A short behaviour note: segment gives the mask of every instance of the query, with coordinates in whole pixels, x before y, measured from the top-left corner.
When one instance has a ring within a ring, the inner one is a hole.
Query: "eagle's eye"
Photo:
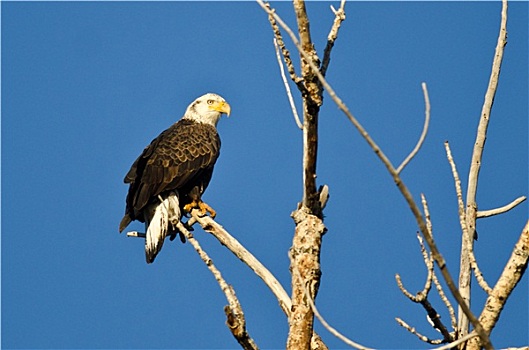
[[[211,105],[215,102],[214,101],[210,99],[211,100],[207,100],[207,104],[210,105]]]

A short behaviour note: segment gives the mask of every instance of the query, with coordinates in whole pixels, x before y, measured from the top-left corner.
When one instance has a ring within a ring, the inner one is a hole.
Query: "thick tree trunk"
[[[290,328],[287,343],[287,350],[311,349],[311,339],[313,335],[313,312],[307,298],[315,299],[320,281],[320,251],[322,239],[325,229],[322,218],[322,211],[319,199],[319,195],[316,185],[316,167],[318,144],[318,119],[319,109],[322,103],[322,94],[323,90],[321,84],[305,59],[301,54],[301,69],[304,87],[302,91],[303,103],[303,197],[300,207],[292,215],[296,225],[292,247],[290,251],[292,284],[292,308],[289,323]],[[304,1],[300,0],[294,0],[294,8],[297,20],[301,47],[311,58],[313,63],[318,67],[320,62],[311,40],[309,23]]]
[[[290,249],[292,284],[292,308],[289,323],[290,329],[287,344],[287,349],[310,349],[311,339],[313,335],[313,312],[307,298],[315,299],[318,289],[321,275],[320,266],[320,250],[322,237],[325,231],[325,227],[322,220],[318,217],[307,212],[303,207],[292,214],[296,224],[295,234],[292,248]]]

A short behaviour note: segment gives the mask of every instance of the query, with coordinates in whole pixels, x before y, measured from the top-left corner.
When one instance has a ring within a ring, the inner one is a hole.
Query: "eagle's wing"
[[[205,168],[212,167],[218,158],[220,149],[220,141],[215,127],[182,119],[163,132],[146,147],[142,153],[134,163],[124,179],[125,183],[131,184],[127,198],[127,212],[132,220],[142,211],[152,198],[157,196],[164,191],[177,189],[183,186]]]

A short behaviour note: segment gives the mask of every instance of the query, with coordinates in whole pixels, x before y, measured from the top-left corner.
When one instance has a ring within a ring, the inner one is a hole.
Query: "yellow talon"
[[[207,204],[204,202],[200,201],[198,204],[201,212],[201,215],[205,215],[207,212],[209,213],[211,218],[215,218],[216,214],[216,211]]]
[[[204,216],[208,213],[210,214],[211,218],[215,218],[216,214],[216,211],[207,204],[201,200],[197,201],[194,200],[190,203],[186,204],[183,208],[186,212],[190,213],[194,209],[198,209],[200,213],[200,216]]]
[[[194,200],[193,202],[186,204],[183,208],[186,212],[191,213],[192,209],[196,207],[196,203]]]

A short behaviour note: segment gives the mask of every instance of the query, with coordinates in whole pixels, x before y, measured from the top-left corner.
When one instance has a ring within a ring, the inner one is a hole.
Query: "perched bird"
[[[198,98],[189,105],[182,119],[164,131],[147,146],[133,164],[125,177],[124,182],[130,184],[127,197],[125,214],[119,226],[120,233],[134,220],[145,222],[146,232],[145,250],[147,263],[152,263],[161,249],[165,239],[168,235],[174,238],[177,232],[175,226],[180,220],[183,212],[189,212],[196,207],[203,216],[208,213],[213,217],[217,214],[211,207],[202,201],[201,197],[211,179],[215,163],[219,155],[221,143],[216,126],[222,114],[230,115],[230,106],[220,95],[209,93]]]

